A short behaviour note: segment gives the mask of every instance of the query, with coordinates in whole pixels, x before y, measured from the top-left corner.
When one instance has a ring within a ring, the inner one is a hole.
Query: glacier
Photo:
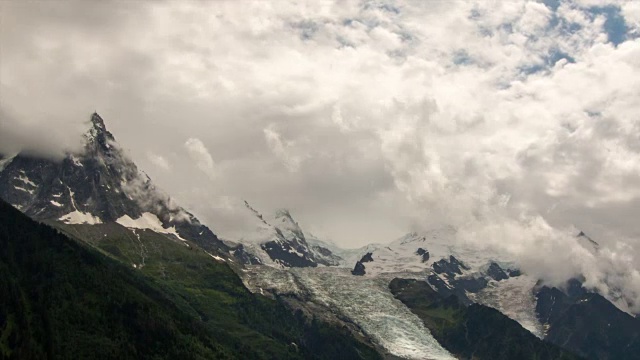
[[[405,359],[456,359],[439,344],[417,316],[392,295],[387,286],[393,275],[364,278],[352,276],[348,269],[331,267],[278,269],[265,266],[248,266],[243,274],[246,286],[254,292],[263,293],[267,291],[283,295],[295,295],[305,297],[314,302],[327,307],[337,314],[349,318],[376,342],[391,354]]]

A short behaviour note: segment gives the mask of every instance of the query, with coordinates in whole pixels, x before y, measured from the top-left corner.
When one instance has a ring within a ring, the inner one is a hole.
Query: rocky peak
[[[276,209],[273,225],[277,227],[282,233],[284,237],[288,238],[293,239],[297,242],[302,243],[306,243],[306,239],[304,234],[298,223],[293,219],[289,210],[285,209]]]
[[[599,248],[599,244],[586,234],[582,231],[581,230],[577,236],[580,239],[585,240],[589,243],[591,247],[596,248],[596,249]]]
[[[91,117],[90,121],[93,127],[97,132],[101,132],[108,133],[104,120],[101,117],[97,112],[94,112]]]
[[[61,222],[71,225],[123,222],[127,219],[131,222],[153,219],[156,228],[166,232],[170,229],[181,239],[192,240],[208,250],[222,249],[226,248],[209,229],[200,223],[194,216],[172,202],[169,196],[158,190],[147,175],[140,171],[135,164],[117,144],[113,135],[108,131],[104,120],[95,112],[90,119],[90,127],[85,134],[85,147],[81,153],[69,154],[61,161],[57,161],[21,154],[15,157],[0,174],[0,197],[13,205],[34,219]]]
[[[275,219],[278,224],[282,223],[290,225],[290,226],[299,227],[296,221],[295,221],[291,215],[290,211],[287,209],[277,209],[275,213]]]
[[[263,216],[263,215],[254,208],[245,200],[243,200],[245,207],[260,220],[263,224],[268,225]]]
[[[108,131],[104,121],[100,115],[96,113],[93,113],[90,120],[90,127],[84,135],[86,143],[85,144],[85,150],[88,151],[97,148],[101,150],[106,151],[110,150],[115,143],[115,139],[112,133]]]
[[[333,254],[331,250],[317,243],[310,244],[307,240],[307,236],[287,209],[279,209],[270,216],[264,216],[246,201],[242,201],[244,209],[240,214],[250,214],[252,221],[248,221],[247,232],[236,240],[243,245],[245,249],[257,257],[263,259],[263,263],[267,264],[274,263],[284,267],[314,267],[320,264],[330,266],[339,264],[341,258]]]

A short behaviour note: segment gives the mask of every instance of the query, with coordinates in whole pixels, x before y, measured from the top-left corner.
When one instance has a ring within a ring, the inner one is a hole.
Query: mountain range
[[[0,155],[0,198],[9,205],[1,205],[3,287],[0,346],[4,358],[88,357],[100,344],[110,349],[104,357],[274,358],[547,359],[634,359],[640,348],[640,320],[603,295],[584,287],[581,277],[571,279],[563,286],[550,286],[521,270],[516,261],[455,242],[456,229],[447,226],[420,233],[409,233],[387,244],[373,244],[357,249],[345,249],[304,231],[288,209],[277,210],[273,215],[262,214],[246,201],[238,200],[237,212],[248,226],[238,238],[220,239],[214,232],[215,224],[204,224],[154,185],[152,181],[127,155],[96,112],[90,117],[82,151],[55,160],[26,153]],[[591,251],[597,251],[599,244],[582,232],[576,235]],[[80,301],[70,301],[68,296],[78,296]]]

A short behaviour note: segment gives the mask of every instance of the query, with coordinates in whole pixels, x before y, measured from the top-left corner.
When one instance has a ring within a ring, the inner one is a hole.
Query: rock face
[[[571,279],[563,290],[553,287],[543,286],[537,290],[536,297],[537,301],[536,310],[539,320],[548,327],[544,339],[567,348],[588,359],[636,359],[640,349],[640,320],[620,310],[599,294],[591,293],[582,287],[581,282],[577,279]]]
[[[517,277],[522,275],[521,271],[518,269],[507,269],[508,276],[511,277]]]
[[[132,226],[148,226],[181,240],[190,240],[207,250],[227,252],[229,248],[208,228],[200,223],[192,214],[175,204],[170,197],[158,190],[147,175],[143,172],[127,157],[105,125],[104,120],[95,112],[91,117],[88,131],[84,136],[84,147],[81,153],[73,154],[69,153],[59,161],[21,154],[3,161],[0,177],[0,197],[29,216],[37,220],[73,224],[93,224],[117,222],[125,222]]]
[[[358,261],[355,266],[353,270],[351,271],[352,275],[360,276],[364,276],[366,273],[365,269],[365,265],[360,261]]]
[[[252,265],[262,265],[263,263],[261,259],[250,253],[245,249],[243,244],[240,244],[233,248],[231,252],[234,257],[240,260],[243,264]]]
[[[467,291],[472,293],[476,293],[487,287],[489,281],[484,277],[479,276],[475,277],[458,278],[452,281],[455,288],[461,288]]]
[[[472,303],[466,293],[477,293],[486,288],[491,280],[500,281],[520,275],[520,270],[504,270],[496,262],[491,261],[485,271],[473,272],[467,271],[471,269],[453,255],[446,259],[442,259],[433,263],[432,267],[434,274],[427,277],[427,281],[433,288],[437,292],[442,296],[448,296],[455,295],[461,303],[466,304]]]
[[[353,270],[351,271],[352,275],[362,276],[366,274],[365,267],[364,263],[371,262],[373,262],[372,254],[373,253],[369,252],[362,256],[362,258],[358,261],[357,261]]]
[[[372,253],[371,252],[367,252],[361,259],[360,262],[363,263],[370,262],[374,261],[372,257]]]
[[[487,275],[491,277],[493,279],[497,281],[505,280],[509,278],[509,276],[497,263],[493,262],[492,261],[487,271]]]
[[[453,256],[451,255],[448,260],[446,259],[442,259],[436,262],[432,266],[434,271],[439,274],[445,274],[451,277],[455,277],[456,274],[461,275],[463,270],[469,270],[469,268]]]
[[[268,254],[270,258],[285,267],[316,267],[318,264],[311,258],[307,252],[298,250],[298,249],[302,247],[300,244],[293,244],[281,241],[270,241],[261,246],[264,251]]]
[[[432,274],[427,277],[427,281],[437,293],[440,296],[444,298],[451,297],[457,298],[459,302],[465,305],[469,305],[474,302],[472,302],[467,295],[463,286],[459,284],[457,284],[456,280],[450,281],[446,281],[441,277],[435,274]]]

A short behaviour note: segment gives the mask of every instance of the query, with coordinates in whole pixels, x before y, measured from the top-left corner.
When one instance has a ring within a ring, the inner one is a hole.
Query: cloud
[[[171,169],[171,165],[169,163],[167,159],[160,155],[149,152],[148,154],[147,152],[147,157],[151,163],[162,169],[167,171]]]
[[[211,155],[204,144],[200,139],[194,138],[189,138],[184,145],[187,150],[189,155],[196,164],[199,169],[206,174],[211,178],[215,178],[216,174],[215,167],[213,159]]]
[[[265,138],[269,147],[276,157],[281,160],[289,172],[296,172],[299,168],[304,156],[303,156],[296,152],[294,148],[295,144],[289,141],[283,141],[280,134],[271,127],[263,129]]]
[[[32,148],[52,154],[75,142],[88,115],[96,109],[142,169],[215,229],[235,225],[209,208],[212,202],[229,197],[244,198],[262,210],[290,207],[299,222],[347,247],[389,241],[411,228],[426,228],[450,224],[460,229],[460,240],[497,248],[521,259],[529,271],[554,281],[578,272],[587,273],[588,283],[603,289],[606,282],[622,288],[627,299],[637,299],[638,239],[637,217],[640,210],[640,143],[638,122],[640,86],[640,13],[635,1],[475,1],[437,2],[201,2],[106,2],[97,10],[84,2],[2,2],[0,73],[0,152]],[[607,248],[598,256],[584,252],[566,232],[572,225],[584,230]],[[177,161],[184,149],[194,162]],[[171,160],[171,172],[166,171],[160,158]]]

